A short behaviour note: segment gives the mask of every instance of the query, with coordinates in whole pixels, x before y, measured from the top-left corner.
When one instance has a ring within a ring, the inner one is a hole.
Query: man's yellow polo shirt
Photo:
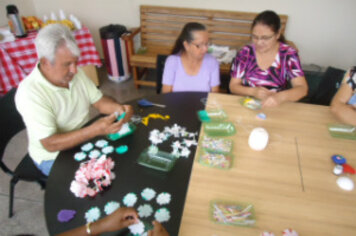
[[[100,90],[96,88],[95,84],[88,78],[82,70],[78,68],[78,72],[70,83],[68,88],[57,87],[44,78],[37,65],[33,71],[21,82],[18,88],[15,99],[17,109],[22,116],[27,129],[27,133],[29,141],[29,154],[39,165],[42,161],[49,160],[54,160],[57,156],[59,152],[48,152],[42,145],[40,140],[48,137],[54,134],[67,132],[79,129],[89,121],[89,109],[91,105],[101,99],[103,95]]]

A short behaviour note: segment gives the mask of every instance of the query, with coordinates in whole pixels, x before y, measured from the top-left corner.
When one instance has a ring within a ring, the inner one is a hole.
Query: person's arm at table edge
[[[278,96],[279,96],[280,103],[287,102],[287,101],[292,102],[298,101],[299,100],[307,95],[308,91],[308,86],[305,77],[297,77],[291,80],[292,88],[278,92],[277,95]]]
[[[242,85],[242,79],[240,78],[234,78],[232,77],[230,81],[229,86],[231,93],[234,94],[243,96],[247,96],[254,97],[259,99],[263,99],[266,95],[259,95],[258,92],[259,88],[261,90],[266,90],[267,92],[267,89],[262,87],[251,87]],[[267,93],[266,91],[265,93]]]
[[[220,89],[219,86],[215,86],[211,88],[211,92],[214,93],[219,93]]]
[[[86,230],[86,225],[84,225],[71,230],[70,230],[60,234],[55,235],[57,236],[85,236],[89,235]],[[106,232],[100,219],[99,221],[98,221],[91,223],[90,227],[91,233],[90,235],[99,235],[102,233]]]
[[[356,126],[356,112],[355,108],[351,105],[347,104],[348,101],[352,95],[352,90],[349,85],[344,83],[345,84],[342,84],[340,88],[333,98],[331,102],[331,104],[330,108],[332,113],[341,121],[348,124]]]
[[[133,114],[133,110],[131,106],[127,105],[121,105],[111,98],[104,96],[98,101],[92,105],[99,110],[99,112],[110,115],[102,118],[90,125],[77,130],[64,133],[60,133],[54,134],[48,137],[41,140],[40,139],[41,143],[47,151],[53,152],[56,151],[60,151],[74,147],[86,141],[99,135],[105,135],[111,133],[117,132],[121,128],[122,124],[128,122]],[[119,121],[120,122],[115,122],[116,118],[114,112],[118,112],[121,113],[126,112],[125,118]]]
[[[57,133],[50,136],[46,138],[40,140],[41,143],[46,150],[50,152],[60,151],[74,147],[88,140],[100,135],[104,135],[117,132],[121,127],[124,122],[124,119],[120,120],[121,121],[116,122],[116,116],[113,112],[111,115],[101,118],[90,125],[77,130],[72,131],[64,133]]]
[[[124,207],[118,209],[111,214],[95,222],[91,223],[89,227],[90,231],[90,235],[99,235],[106,232],[112,232],[120,230],[138,222],[138,218],[137,213],[134,208],[128,208]],[[58,236],[84,236],[89,235],[87,232],[87,225],[84,225],[57,235]]]
[[[162,88],[162,93],[171,93],[173,90],[173,86],[169,85],[163,85]]]
[[[92,105],[100,112],[100,113],[109,115],[110,114],[117,112],[120,114],[124,112],[126,113],[124,119],[124,123],[129,122],[133,114],[133,110],[132,106],[128,105],[122,105],[118,103],[112,98],[104,95],[101,99]]]

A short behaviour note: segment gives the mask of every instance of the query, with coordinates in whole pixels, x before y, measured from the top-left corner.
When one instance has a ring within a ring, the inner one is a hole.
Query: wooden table
[[[326,124],[336,122],[329,110],[329,107],[296,103],[286,103],[277,108],[261,110],[267,115],[267,120],[258,120],[255,115],[262,111],[254,111],[243,107],[239,102],[240,97],[220,94],[209,94],[207,107],[221,106],[228,113],[228,119],[234,123],[238,131],[232,138],[234,142],[234,158],[233,167],[229,170],[222,170],[206,167],[198,163],[196,154],[181,224],[179,235],[214,235],[218,236],[239,235],[251,235],[256,236],[266,230],[274,232],[276,236],[281,235],[282,229],[291,228],[297,231],[300,236],[311,235],[337,235],[347,236],[356,235],[356,190],[349,192],[340,189],[336,183],[337,176],[332,173],[334,165],[330,157],[334,154],[340,154],[346,157],[349,165],[356,166],[355,141],[332,138],[328,132]],[[215,199],[254,204],[257,224],[253,227],[241,227],[216,224],[210,220],[209,209],[210,201]],[[262,151],[254,151],[248,147],[248,138],[251,130],[256,127],[264,127],[270,135],[270,140],[266,149]],[[204,134],[202,129],[200,137]],[[355,176],[350,176],[355,181]]]

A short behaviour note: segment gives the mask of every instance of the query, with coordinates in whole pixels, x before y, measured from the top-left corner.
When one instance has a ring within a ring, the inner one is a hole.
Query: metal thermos
[[[9,21],[9,25],[12,32],[16,37],[25,37],[27,36],[25,28],[22,20],[18,13],[19,13],[17,7],[14,5],[9,5],[5,8],[7,8],[7,16]]]

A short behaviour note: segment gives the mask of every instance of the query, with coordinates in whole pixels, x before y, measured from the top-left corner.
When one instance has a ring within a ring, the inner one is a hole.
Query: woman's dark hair
[[[206,29],[207,28],[203,25],[199,23],[195,22],[188,22],[183,28],[181,32],[176,41],[172,51],[171,54],[176,54],[185,51],[185,49],[183,43],[185,41],[189,42],[188,43],[194,40],[193,36],[193,32],[198,31],[205,31]]]
[[[281,23],[280,18],[275,12],[270,10],[266,10],[257,15],[253,21],[251,28],[251,30],[256,26],[254,25],[260,24],[265,25],[271,28],[274,33],[278,33],[281,28]],[[283,43],[286,43],[286,40],[283,34],[281,32],[280,38],[277,40]]]

